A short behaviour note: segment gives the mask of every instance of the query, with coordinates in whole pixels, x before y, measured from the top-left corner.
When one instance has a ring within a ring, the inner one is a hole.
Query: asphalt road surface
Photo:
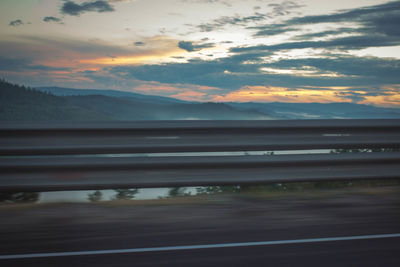
[[[273,197],[252,197],[241,195],[200,196],[148,201],[114,201],[97,204],[87,203],[61,203],[17,205],[0,205],[0,266],[274,266],[400,266],[400,197],[398,188],[383,187],[358,191],[339,191],[323,193],[278,195]]]

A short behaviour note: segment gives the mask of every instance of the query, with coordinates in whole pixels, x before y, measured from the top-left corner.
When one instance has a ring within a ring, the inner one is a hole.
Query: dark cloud
[[[345,91],[347,92],[336,92],[335,94],[340,97],[343,97],[349,99],[354,103],[357,103],[366,99],[366,97],[365,99],[366,94],[363,94],[355,92],[351,92]],[[384,93],[382,93],[378,95],[382,95]]]
[[[192,42],[181,41],[178,43],[178,47],[185,50],[189,52],[195,51],[195,49],[192,43]]]
[[[356,22],[362,25],[358,30],[358,32],[366,35],[381,34],[389,36],[400,36],[400,31],[399,27],[400,23],[400,0],[395,2],[390,2],[385,4],[361,8],[351,10],[329,15],[309,16],[292,19],[286,22],[289,25],[298,25],[322,23]],[[337,31],[342,31],[342,28]]]
[[[19,26],[24,24],[24,22],[22,20],[18,19],[17,20],[11,21],[9,24],[9,26],[15,26],[13,27]]]
[[[202,49],[203,48],[213,47],[214,45],[210,43],[205,44],[201,44],[197,45],[192,43],[193,42],[185,41],[181,41],[178,43],[178,47],[189,52],[198,51]]]
[[[260,58],[269,56],[264,52],[256,52],[252,53],[244,53],[211,61],[201,60],[192,60],[186,63],[172,63],[159,65],[125,66],[112,67],[107,70],[113,77],[128,78],[145,81],[155,81],[163,83],[173,83],[191,84],[223,88],[228,91],[235,90],[244,86],[264,85],[291,88],[298,88],[302,86],[354,86],[356,92],[362,85],[366,88],[378,88],[385,84],[395,84],[399,82],[398,74],[400,70],[400,60],[336,55],[332,55],[328,58],[290,59],[269,63],[263,62]],[[312,75],[297,75],[266,72],[261,68],[267,68],[287,70],[313,70]],[[253,64],[246,64],[249,60]]]
[[[287,25],[283,24],[272,24],[270,25],[262,26],[250,27],[246,28],[249,29],[254,29],[258,30],[254,36],[269,36],[276,35],[287,32],[291,31],[295,31],[298,29],[293,28],[289,28]]]
[[[60,23],[63,21],[59,18],[51,16],[46,16],[48,17],[44,17],[43,20],[45,22],[53,22]]]
[[[379,32],[392,36],[400,36],[400,10],[399,8],[398,12],[389,14],[375,18],[371,19],[368,23],[367,21],[366,25],[376,29],[378,33]]]
[[[312,16],[297,17],[289,20],[281,24],[277,24],[254,27],[249,29],[258,29],[254,36],[262,36],[279,34],[296,30],[302,25],[324,23],[337,23],[352,22],[361,25],[356,29],[346,29],[342,27],[318,33],[306,34],[295,39],[308,39],[316,37],[323,37],[327,35],[337,35],[345,32],[350,33],[356,33],[362,35],[374,36],[374,38],[379,38],[378,34],[394,36],[395,35],[400,36],[400,30],[398,26],[400,23],[400,1],[385,3],[384,4],[341,11],[333,14]]]
[[[272,12],[268,15],[268,17],[272,17],[283,16],[288,15],[293,13],[292,9],[293,10],[296,10],[303,6],[291,1],[285,1],[281,3],[270,3],[268,6],[272,8]]]
[[[216,30],[224,27],[227,25],[235,25],[246,26],[250,23],[255,23],[260,22],[268,18],[273,18],[279,16],[288,15],[294,12],[291,10],[296,10],[302,6],[294,2],[290,1],[285,1],[279,4],[275,3],[272,3],[268,5],[272,10],[270,13],[264,14],[257,12],[250,16],[241,16],[237,15],[233,16],[223,16],[216,19],[211,22],[198,25],[197,26],[198,29],[203,32],[208,32]],[[272,29],[273,28],[269,27],[261,30],[265,30],[265,34],[270,35],[274,35],[279,33],[270,34],[272,33]],[[256,6],[252,9],[256,10],[260,10],[262,7]],[[280,33],[288,30],[280,30],[279,34]],[[258,34],[262,36],[262,33]],[[278,29],[275,30],[278,31]]]
[[[256,22],[264,20],[267,17],[263,14],[261,14],[256,12],[254,15],[250,16],[243,17],[241,16],[223,16],[219,18],[214,20],[210,23],[208,23],[197,25],[197,28],[201,30],[200,31],[204,32],[208,32],[222,28],[226,26],[227,25],[240,25],[244,26],[251,22]]]
[[[187,63],[173,63],[161,65],[123,66],[110,68],[109,71],[112,75],[123,77],[124,73],[132,78],[145,81],[156,81],[164,83],[173,83],[192,84],[210,86],[224,88],[238,88],[249,83],[254,84],[261,81],[257,79],[250,79],[257,76],[259,66],[250,64],[244,65],[239,63],[248,60],[256,59],[259,55],[246,54],[248,55],[240,55],[212,61],[192,60]],[[240,75],[231,75],[226,73],[226,71],[233,73],[240,73]]]
[[[98,13],[106,12],[110,12],[114,11],[114,9],[107,1],[97,0],[99,1],[85,2],[81,3],[83,4],[78,4],[72,1],[69,1],[65,2],[61,8],[61,13],[74,16],[78,16],[83,13],[88,12],[100,12]]]
[[[342,79],[355,82],[358,84],[376,84],[374,85],[389,83],[398,83],[399,79],[396,73],[400,73],[400,60],[387,58],[385,59],[381,58],[348,56],[338,55],[331,55],[331,58],[316,58],[294,59],[281,60],[276,62],[264,64],[263,65],[271,68],[282,69],[301,69],[305,67],[318,70],[322,73],[336,73],[344,76],[343,78],[335,77],[335,79],[340,80]]]
[[[362,93],[350,91],[339,92],[341,91],[336,92],[336,95],[340,97],[344,97],[348,99],[352,100],[353,103],[357,103],[366,99],[367,96],[389,96],[393,94],[394,93],[390,91],[392,90],[386,91],[386,92],[378,88],[361,88]]]
[[[380,17],[383,15],[393,12],[397,13],[400,9],[400,1],[396,1],[394,2],[390,2],[385,4],[366,7],[358,8],[350,10],[340,12],[328,15],[323,15],[309,16],[294,18],[286,22],[289,24],[309,24],[320,23],[337,22],[360,21],[365,22],[372,19],[376,16]]]
[[[330,36],[331,35],[337,35],[345,33],[359,33],[363,31],[361,29],[351,28],[342,27],[334,30],[329,30],[320,32],[303,34],[295,36],[294,39],[301,40],[309,40],[313,38]]]
[[[127,66],[114,67],[109,70],[112,74],[117,76],[127,74],[136,79],[147,81],[156,81],[164,83],[181,83],[192,84],[216,87],[228,89],[236,89],[246,85],[255,85],[264,84],[268,78],[265,74],[260,72],[258,64],[240,64],[247,60],[257,60],[260,54],[246,54],[210,61],[196,60],[192,60],[187,63],[173,63],[161,65]]]
[[[145,43],[141,41],[134,42],[134,45],[137,46],[144,46],[145,44]]]
[[[338,38],[327,41],[312,41],[292,42],[284,43],[273,45],[263,45],[247,47],[242,47],[232,48],[230,52],[238,52],[261,51],[265,51],[276,52],[282,50],[313,48],[337,49],[344,50],[362,49],[363,48],[374,47],[395,46],[400,44],[400,38],[396,36],[387,36],[376,34],[375,35],[353,36]]]
[[[26,66],[30,64],[29,60],[22,58],[9,58],[0,56],[0,71],[17,71],[21,70]]]
[[[400,45],[400,13],[400,1],[386,4],[344,11],[329,15],[309,16],[294,18],[280,24],[276,24],[253,27],[249,27],[249,29],[258,29],[254,36],[261,36],[274,35],[299,30],[300,25],[324,23],[330,23],[353,22],[361,25],[355,28],[341,27],[324,31],[297,35],[292,39],[305,41],[290,42],[273,45],[262,45],[250,47],[244,47],[232,48],[231,51],[238,53],[253,51],[276,51],[293,49],[312,48],[337,49],[345,51],[353,49],[359,49],[371,47],[379,47]],[[328,36],[332,38],[326,41],[312,41],[313,38]],[[344,33],[352,34],[346,37],[336,37]]]
[[[21,36],[19,40],[4,40],[0,42],[0,55],[7,55],[29,59],[34,62],[40,62],[44,61],[48,62],[52,62],[63,59],[69,59],[72,61],[78,54],[81,55],[80,59],[94,58],[96,57],[110,55],[123,56],[128,54],[131,55],[135,53],[134,49],[128,47],[124,47],[116,45],[108,45],[103,41],[95,39],[87,40],[66,39],[42,37],[29,35],[30,36]],[[141,51],[136,51],[136,53],[141,54]]]
[[[228,2],[230,1],[220,0],[180,0],[183,2],[187,2],[203,4],[210,4],[217,3],[222,4],[226,6],[231,7],[232,5],[232,4]]]
[[[0,71],[16,71],[18,72],[35,70],[38,71],[66,71],[71,70],[70,68],[60,67],[52,67],[43,65],[39,65],[35,64],[31,60],[24,58],[14,58],[4,57],[0,56]]]

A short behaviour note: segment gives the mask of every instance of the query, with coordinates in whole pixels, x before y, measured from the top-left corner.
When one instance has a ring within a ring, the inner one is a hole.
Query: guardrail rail
[[[40,191],[86,189],[129,188],[243,184],[258,184],[276,182],[362,179],[400,178],[400,152],[396,152],[400,147],[400,120],[385,119],[381,120],[328,120],[264,121],[148,121],[106,122],[4,122],[0,124],[0,191]],[[230,152],[296,150],[311,150],[314,149],[364,149],[392,151],[388,152],[321,154],[264,155],[220,156],[199,152]],[[185,156],[183,152],[195,152],[190,156]],[[159,153],[175,153],[173,157]]]

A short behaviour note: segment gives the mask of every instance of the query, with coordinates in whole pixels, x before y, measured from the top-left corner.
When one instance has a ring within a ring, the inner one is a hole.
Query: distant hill
[[[45,92],[12,84],[5,81],[1,81],[0,86],[0,120],[173,120],[200,119],[209,120],[260,119],[274,119],[274,118],[262,112],[251,110],[239,110],[226,104],[218,103],[193,103],[160,97],[160,101],[157,101],[158,97],[139,95],[135,97],[136,94],[130,93],[124,98],[121,93],[119,97],[112,97],[104,95],[86,94],[93,91],[88,90],[82,95],[56,96],[48,91]],[[64,88],[65,92],[73,93],[81,90]],[[99,91],[119,95],[118,91],[109,91],[97,90]]]
[[[57,96],[63,96],[96,95],[100,95],[112,97],[125,98],[130,97],[128,98],[133,98],[137,100],[142,100],[143,102],[170,103],[188,103],[188,102],[181,100],[173,98],[151,95],[147,95],[130,92],[121,91],[115,90],[91,89],[79,89],[56,87],[36,87],[35,89],[39,91],[46,92],[50,93]]]
[[[400,118],[400,109],[375,107],[375,106],[350,103],[283,103],[279,102],[263,103],[250,102],[246,103],[239,103],[235,102],[227,103],[203,103],[189,102],[173,98],[150,95],[146,95],[115,90],[76,89],[56,87],[39,87],[38,90],[48,92],[58,96],[80,96],[97,95],[115,97],[123,99],[120,109],[127,104],[125,102],[129,100],[135,103],[136,108],[130,107],[130,113],[126,110],[131,118],[136,116],[136,114],[140,114],[149,119],[156,118],[160,119],[165,118],[181,118],[185,119],[189,118],[198,119],[212,118],[224,119],[222,118],[232,119],[232,116],[237,116],[237,119],[247,119],[251,116],[254,116],[250,119],[258,119],[262,118],[269,119],[349,119],[394,118]],[[156,112],[149,111],[145,112],[150,106],[141,106],[146,103],[156,104]],[[162,104],[177,104],[172,107],[166,108],[159,105]],[[120,115],[117,115],[125,117],[128,115]]]
[[[207,103],[197,103],[177,104],[173,105],[171,109],[165,110],[165,114],[167,114],[178,119],[203,119],[226,120],[267,120],[276,119],[276,117],[271,116],[267,113],[261,112],[257,110],[253,110],[249,109],[245,110],[241,110],[228,105],[224,103],[217,103],[209,102]]]
[[[108,120],[112,118],[103,113],[94,111],[84,107],[80,107],[70,104],[67,99],[49,94],[37,91],[33,89],[9,83],[3,80],[0,80],[0,120]]]
[[[96,112],[103,112],[119,120],[186,120],[190,119],[195,120],[227,120],[242,119],[246,120],[259,119],[275,119],[259,111],[239,110],[222,103],[192,103],[176,104],[154,103],[144,102],[140,100],[131,98],[117,98],[98,95],[91,95],[89,96],[71,96],[65,97],[72,104],[79,107],[87,107]]]
[[[259,120],[282,119],[330,119],[341,118],[345,119],[356,118],[366,119],[371,118],[400,118],[400,109],[388,108],[382,108],[373,106],[347,103],[331,103],[327,104],[315,103],[255,103],[251,102],[245,103],[211,103],[187,102],[172,98],[139,94],[113,90],[74,89],[55,87],[43,87],[35,89],[15,85],[0,79],[0,120],[190,120]]]
[[[400,118],[400,109],[392,108],[384,108],[367,105],[351,103],[287,103],[274,102],[268,103],[256,103],[252,102],[244,103],[232,103],[226,103],[235,108],[242,110],[246,110],[250,109],[269,114],[274,117],[284,119],[359,119],[394,118]]]

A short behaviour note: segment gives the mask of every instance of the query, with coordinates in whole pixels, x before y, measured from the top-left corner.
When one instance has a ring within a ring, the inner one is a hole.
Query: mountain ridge
[[[294,103],[272,102],[267,103],[253,102],[191,102],[167,97],[141,94],[116,90],[78,89],[59,87],[46,87],[30,88],[12,84],[0,79],[0,120],[7,120],[190,120],[262,120],[285,119],[355,119],[388,118],[400,118],[400,109],[379,107],[353,103]]]
[[[51,86],[49,87],[34,87],[38,90],[44,92],[48,92],[54,95],[59,96],[63,96],[86,95],[101,95],[113,97],[132,97],[138,99],[152,101],[166,102],[168,103],[172,102],[173,103],[191,103],[188,101],[181,100],[174,98],[161,96],[141,94],[137,93],[124,91],[109,89],[81,89],[61,87]]]
[[[17,85],[0,80],[0,120],[31,120],[35,121],[40,120],[84,120],[189,120],[187,119],[211,120],[215,119],[222,120],[228,120],[241,119],[246,120],[259,119],[275,119],[275,118],[259,111],[240,110],[222,103],[203,103],[177,102],[174,100],[154,97],[136,98],[129,94],[129,97],[114,97],[103,95],[89,94],[79,95],[59,96],[54,95],[47,91],[43,92],[35,89]],[[95,91],[85,93],[99,93]]]

